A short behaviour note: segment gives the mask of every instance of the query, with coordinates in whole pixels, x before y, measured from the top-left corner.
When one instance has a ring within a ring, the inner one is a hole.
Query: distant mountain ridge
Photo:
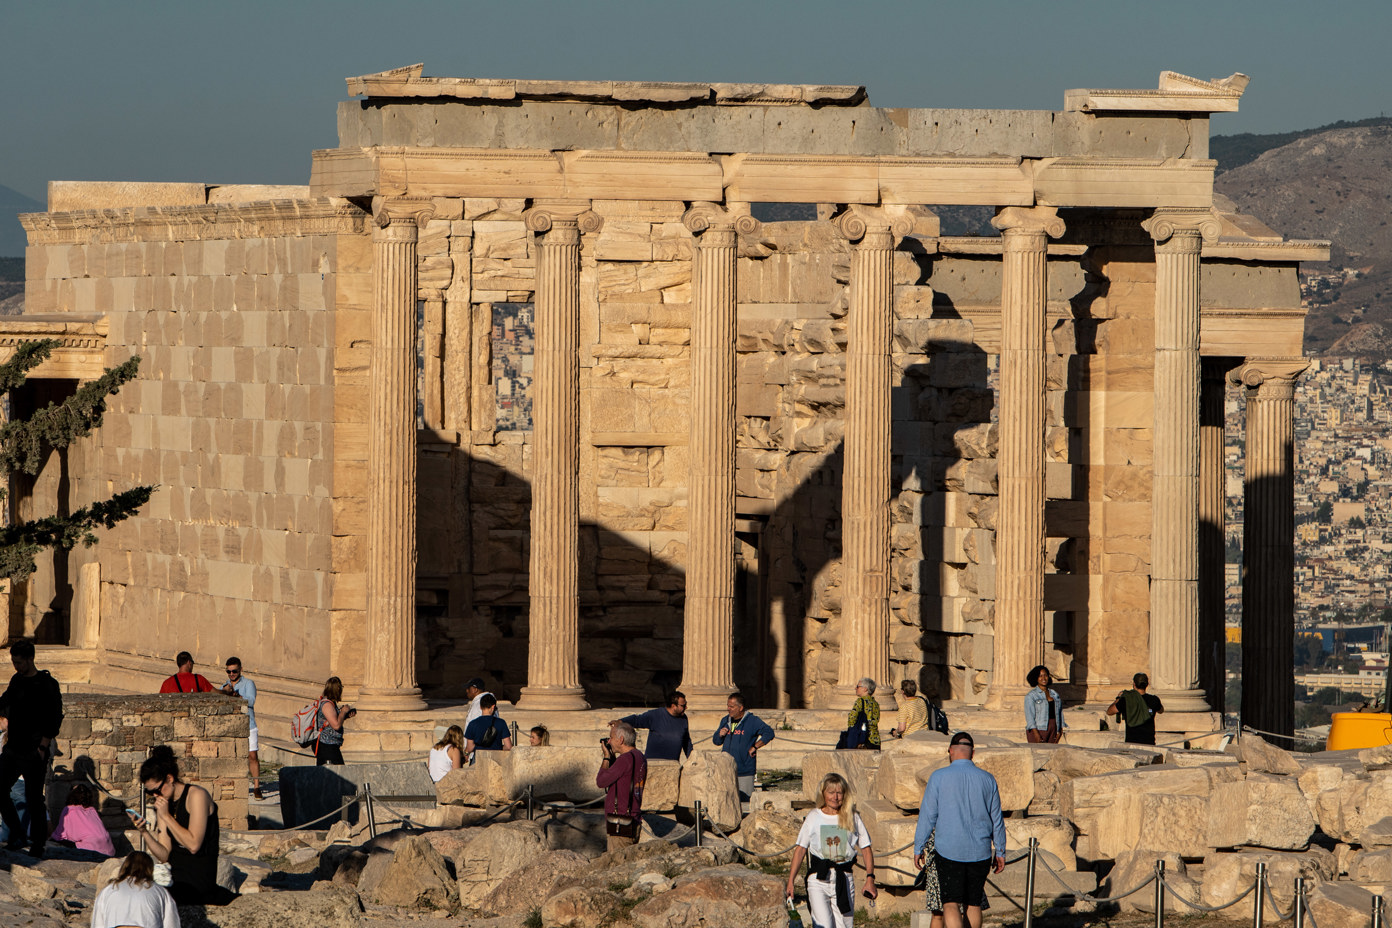
[[[1302,266],[1304,272],[1324,277],[1308,290],[1311,307],[1306,326],[1305,350],[1308,355],[1353,356],[1382,359],[1392,355],[1392,349],[1383,336],[1392,330],[1392,163],[1392,120],[1381,119],[1300,134],[1294,141],[1263,151],[1251,160],[1218,174],[1214,190],[1232,199],[1240,211],[1257,217],[1288,238],[1327,239],[1332,242],[1330,263]]]
[[[1209,156],[1218,162],[1219,174],[1251,162],[1267,151],[1284,146],[1308,137],[1332,130],[1386,126],[1392,125],[1392,117],[1380,116],[1357,121],[1338,121],[1318,128],[1280,133],[1259,134],[1245,133],[1211,137],[1209,145]]]

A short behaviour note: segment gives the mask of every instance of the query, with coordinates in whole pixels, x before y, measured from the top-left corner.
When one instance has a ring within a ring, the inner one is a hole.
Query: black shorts
[[[992,862],[990,858],[981,861],[971,862],[956,861],[943,857],[940,853],[935,856],[942,904],[957,903],[972,906],[979,906],[983,896],[985,884]]]

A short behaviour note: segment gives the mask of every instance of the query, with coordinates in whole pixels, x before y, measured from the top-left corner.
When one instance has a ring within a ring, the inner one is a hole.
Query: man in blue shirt
[[[686,712],[687,700],[683,693],[675,691],[668,697],[665,709],[656,709],[610,721],[611,727],[619,721],[626,723],[637,729],[646,729],[650,731],[644,752],[645,757],[650,760],[680,760],[682,753],[689,757],[693,749]]]
[[[733,757],[736,765],[737,787],[742,801],[747,801],[753,789],[756,771],[756,754],[759,748],[772,741],[775,737],[773,729],[756,716],[746,711],[744,697],[739,693],[733,693],[727,699],[727,716],[723,718],[712,739],[713,744],[722,746],[723,751]]]
[[[511,751],[513,747],[509,725],[497,715],[497,700],[491,693],[484,693],[480,702],[482,715],[467,724],[464,735],[465,739],[464,755],[467,763],[473,764],[473,756],[476,750]]]
[[[240,658],[235,656],[227,658],[226,665],[227,681],[220,690],[225,694],[243,698],[247,704],[245,710],[249,720],[249,732],[248,763],[253,797],[258,800],[263,799],[259,776],[260,772],[258,751],[259,745],[257,722],[254,710],[256,699],[256,687],[253,681],[244,675]]]
[[[982,919],[980,904],[988,871],[999,873],[1003,870],[1006,838],[998,786],[994,776],[973,764],[974,741],[968,732],[958,732],[951,737],[949,750],[950,764],[932,774],[924,790],[914,841],[915,866],[924,867],[925,845],[935,830],[936,863],[946,928],[962,928],[962,914],[958,905],[965,905],[967,920],[972,928],[980,928]]]

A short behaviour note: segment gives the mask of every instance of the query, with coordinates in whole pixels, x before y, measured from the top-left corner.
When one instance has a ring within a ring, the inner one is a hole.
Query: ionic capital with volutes
[[[1042,250],[1046,245],[1046,238],[1060,238],[1066,230],[1065,222],[1058,216],[1057,209],[1052,207],[1007,207],[1000,210],[991,221],[991,225],[1002,232],[1003,246],[1004,251],[1031,251]]]
[[[1310,367],[1309,360],[1302,358],[1250,358],[1229,373],[1228,378],[1230,383],[1246,387],[1250,394],[1260,399],[1292,399],[1297,378]]]
[[[603,218],[592,210],[588,200],[547,200],[534,202],[523,214],[524,223],[530,231],[544,235],[545,240],[578,241],[579,233],[598,233],[603,227]]]
[[[915,231],[916,214],[908,207],[891,205],[883,207],[850,204],[832,220],[835,227],[848,241],[859,242],[862,247],[892,249],[899,240]]]
[[[381,241],[414,242],[418,240],[419,229],[434,216],[434,202],[427,198],[403,197],[373,197],[372,210],[374,229],[373,234],[374,240]]]
[[[1222,223],[1211,208],[1163,208],[1155,211],[1150,218],[1140,224],[1156,243],[1157,251],[1198,254],[1204,241],[1211,242],[1218,240]]]
[[[744,210],[729,209],[715,202],[694,202],[683,214],[681,220],[684,226],[700,240],[706,232],[728,232],[743,235],[755,235],[763,228],[761,222]]]

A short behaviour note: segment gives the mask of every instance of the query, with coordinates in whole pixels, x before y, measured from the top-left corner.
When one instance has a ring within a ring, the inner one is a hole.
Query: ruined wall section
[[[286,200],[232,205],[170,206],[49,213],[31,222],[26,301],[29,313],[104,314],[108,322],[107,364],[142,355],[139,376],[112,398],[105,423],[99,477],[116,488],[151,482],[161,486],[141,513],[103,534],[100,641],[107,652],[108,669],[130,685],[129,670],[163,677],[176,650],[189,649],[204,668],[237,653],[268,691],[338,673],[349,681],[361,675],[361,630],[345,651],[330,622],[336,609],[361,625],[363,552],[347,540],[365,521],[365,505],[336,494],[334,460],[351,443],[366,444],[365,425],[337,433],[334,417],[343,412],[334,384],[346,357],[334,357],[339,260],[349,262],[357,307],[366,309],[370,292],[370,254],[364,213],[340,201]]]

